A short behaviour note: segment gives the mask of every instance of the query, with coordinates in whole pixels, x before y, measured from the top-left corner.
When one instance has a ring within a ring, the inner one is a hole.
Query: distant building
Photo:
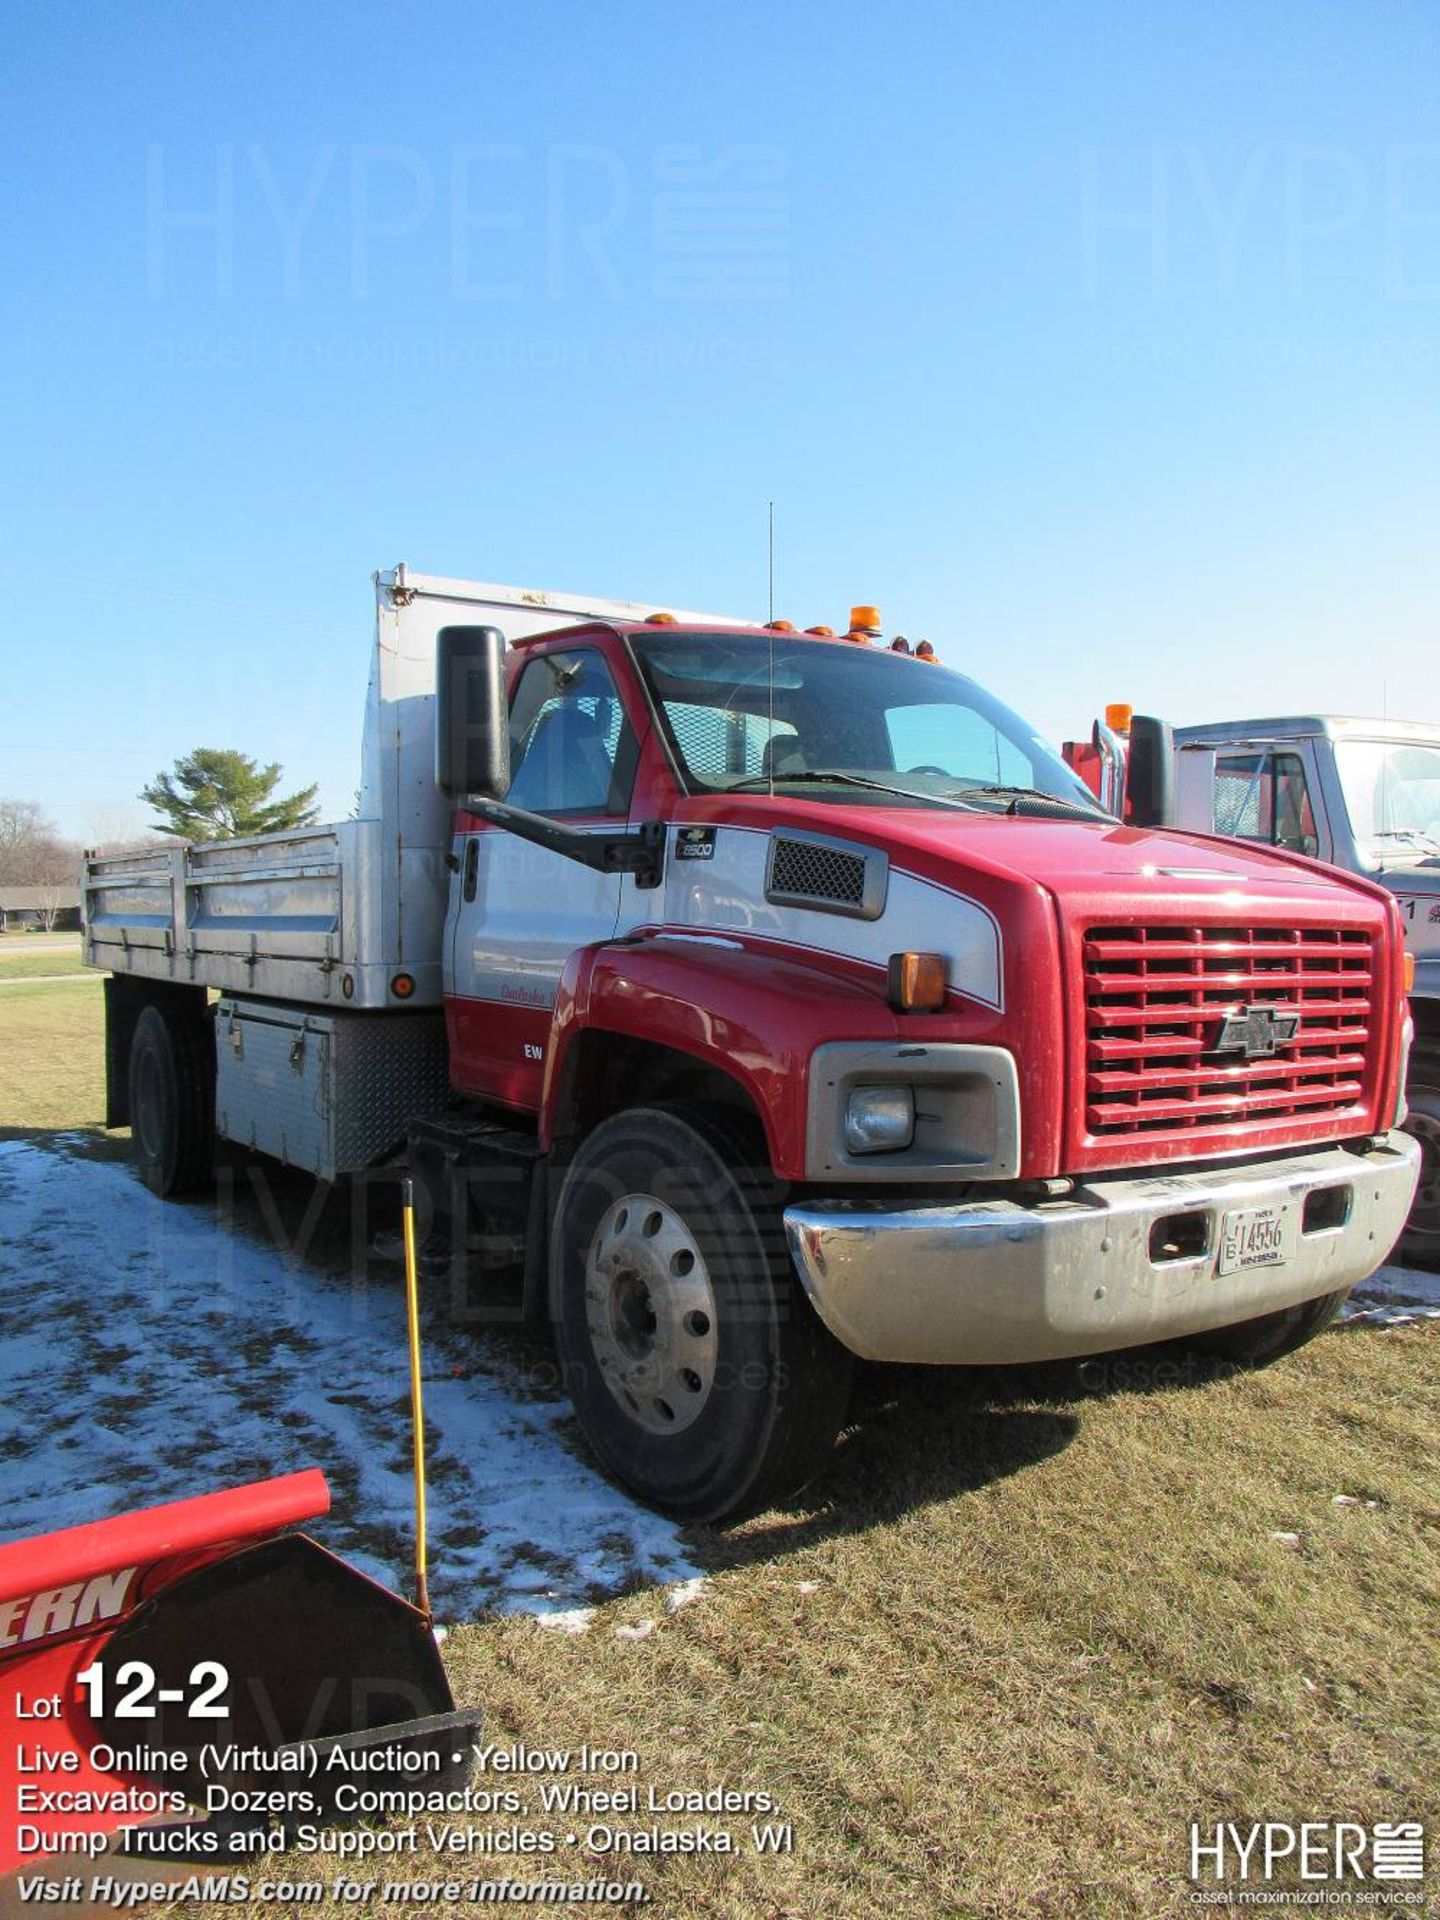
[[[0,887],[0,932],[45,931],[77,931],[81,925],[80,889],[73,885]]]

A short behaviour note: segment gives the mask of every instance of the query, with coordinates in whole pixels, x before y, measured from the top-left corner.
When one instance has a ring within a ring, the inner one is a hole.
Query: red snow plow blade
[[[300,1789],[309,1798],[291,1817],[320,1821],[335,1817],[335,1794],[353,1770],[421,1773],[426,1787],[454,1786],[465,1773],[478,1711],[457,1712],[426,1616],[292,1528],[329,1511],[324,1475],[313,1470],[0,1546],[0,1877],[18,1870],[53,1877],[74,1873],[115,1843],[155,1861],[203,1857],[196,1831],[218,1834],[273,1825],[260,1793]]]

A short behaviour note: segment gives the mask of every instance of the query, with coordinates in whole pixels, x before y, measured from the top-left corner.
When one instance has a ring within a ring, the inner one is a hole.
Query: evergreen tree
[[[287,797],[273,797],[283,769],[275,762],[261,768],[252,758],[234,750],[198,748],[176,760],[173,772],[163,772],[139,794],[162,818],[158,829],[191,840],[212,840],[287,830],[312,824],[318,817],[315,784]]]

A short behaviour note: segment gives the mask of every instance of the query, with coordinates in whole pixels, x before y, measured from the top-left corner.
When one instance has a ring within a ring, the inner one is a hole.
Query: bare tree
[[[139,809],[133,806],[114,805],[97,808],[89,813],[85,824],[86,846],[98,854],[111,855],[148,851],[170,843],[169,839],[148,825]]]
[[[73,877],[77,862],[76,852],[63,841],[53,823],[36,802],[12,798],[0,798],[0,885],[39,885],[52,878],[58,878],[57,867],[62,864],[67,868],[66,878]]]
[[[60,912],[66,904],[65,895],[69,889],[61,884],[52,882],[42,882],[36,890],[38,895],[37,908],[43,932],[52,932]]]

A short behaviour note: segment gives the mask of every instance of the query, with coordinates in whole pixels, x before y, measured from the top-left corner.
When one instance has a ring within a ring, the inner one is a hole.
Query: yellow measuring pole
[[[418,1294],[418,1275],[415,1236],[413,1178],[407,1174],[402,1185],[402,1212],[412,1410],[416,1540],[415,1547],[416,1603],[428,1622],[434,1620],[428,1593],[427,1568],[427,1534],[424,1425]]]

